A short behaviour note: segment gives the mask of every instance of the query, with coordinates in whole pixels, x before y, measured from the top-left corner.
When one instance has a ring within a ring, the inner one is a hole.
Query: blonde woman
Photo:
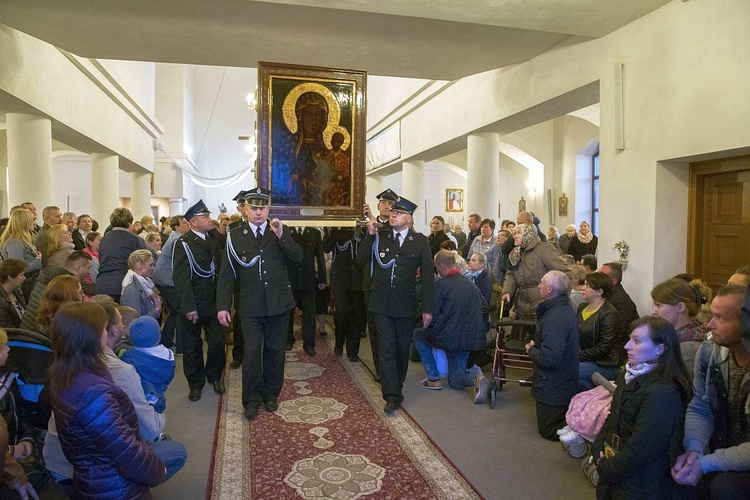
[[[161,312],[162,301],[151,277],[155,267],[154,260],[151,251],[142,249],[132,252],[128,260],[128,271],[122,283],[121,305],[128,306],[138,311],[139,316],[149,316],[159,319]]]
[[[47,257],[43,265],[53,265],[64,268],[67,257],[73,252],[75,246],[72,239],[72,235],[69,233],[67,225],[63,223],[52,226],[48,232],[48,238]]]
[[[12,213],[9,219],[7,227],[0,237],[0,258],[5,259],[12,258],[24,261],[27,265],[25,273],[28,280],[23,289],[24,294],[27,299],[30,292],[30,286],[39,271],[42,267],[42,257],[33,242],[32,230],[34,226],[34,218],[32,212],[26,209],[19,209]]]

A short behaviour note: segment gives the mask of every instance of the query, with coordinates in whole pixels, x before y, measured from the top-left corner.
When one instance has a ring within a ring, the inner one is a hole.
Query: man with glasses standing
[[[358,263],[372,269],[372,288],[367,309],[374,313],[379,340],[380,374],[383,398],[386,402],[385,412],[389,414],[399,409],[403,398],[402,388],[407,373],[409,348],[419,303],[417,292],[417,277],[419,271],[422,282],[422,301],[421,308],[423,325],[426,329],[431,321],[434,308],[434,267],[427,237],[411,229],[413,222],[412,216],[418,205],[402,197],[398,197],[390,210],[389,224],[378,231],[371,219],[367,225],[367,233],[358,250]]]

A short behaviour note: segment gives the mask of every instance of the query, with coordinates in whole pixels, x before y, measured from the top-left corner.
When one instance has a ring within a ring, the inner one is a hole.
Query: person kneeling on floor
[[[578,367],[578,350],[579,342],[576,316],[570,305],[569,293],[570,283],[567,276],[559,271],[550,271],[544,275],[538,287],[543,301],[539,304],[537,312],[538,320],[534,337],[525,347],[534,368],[531,395],[536,401],[536,409],[538,429],[541,436],[549,440],[558,440],[559,436],[556,431],[566,425],[565,417],[571,398],[577,393]]]
[[[421,357],[427,377],[416,383],[419,387],[432,390],[442,388],[442,382],[432,348],[444,349],[448,364],[448,386],[459,391],[478,383],[486,391],[487,382],[479,368],[475,366],[467,373],[466,364],[471,351],[484,349],[486,345],[485,330],[482,315],[482,299],[479,290],[471,279],[461,274],[457,266],[455,256],[451,251],[439,250],[433,259],[440,279],[435,283],[435,310],[432,321],[428,327],[415,330],[413,336],[414,344]]]

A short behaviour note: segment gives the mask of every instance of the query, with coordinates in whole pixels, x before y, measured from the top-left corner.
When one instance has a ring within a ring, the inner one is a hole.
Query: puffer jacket
[[[21,328],[23,328],[39,332],[39,328],[36,324],[38,310],[47,285],[51,280],[60,275],[71,275],[73,274],[63,268],[56,266],[47,266],[40,271],[37,277],[30,295],[25,313],[21,323]]]
[[[580,362],[589,361],[594,361],[603,366],[619,366],[624,355],[624,344],[621,332],[621,320],[618,312],[606,299],[599,309],[584,321],[582,313],[589,303],[582,303],[578,308],[577,315],[579,326],[580,351],[579,358]]]
[[[84,370],[75,377],[72,386],[56,394],[52,393],[52,407],[63,452],[74,467],[73,482],[76,499],[150,499],[149,487],[157,485],[165,480],[165,467],[153,451],[141,440],[136,412],[127,394],[114,383],[108,371],[101,375]]]
[[[549,271],[556,270],[564,272],[568,278],[572,280],[572,273],[561,257],[559,253],[553,246],[542,243],[538,236],[533,236],[521,251],[521,256],[517,266],[506,273],[503,288],[503,293],[509,293],[512,297],[517,294],[514,302],[516,317],[522,320],[537,320],[537,308],[542,299],[538,287],[543,276]]]

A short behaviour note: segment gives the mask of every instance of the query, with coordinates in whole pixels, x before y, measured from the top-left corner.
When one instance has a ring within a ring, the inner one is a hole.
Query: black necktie
[[[396,232],[398,233],[395,233],[395,242],[396,248],[400,248],[400,233]]]
[[[258,241],[260,242],[262,239],[263,235],[259,226],[256,231],[256,236]]]

